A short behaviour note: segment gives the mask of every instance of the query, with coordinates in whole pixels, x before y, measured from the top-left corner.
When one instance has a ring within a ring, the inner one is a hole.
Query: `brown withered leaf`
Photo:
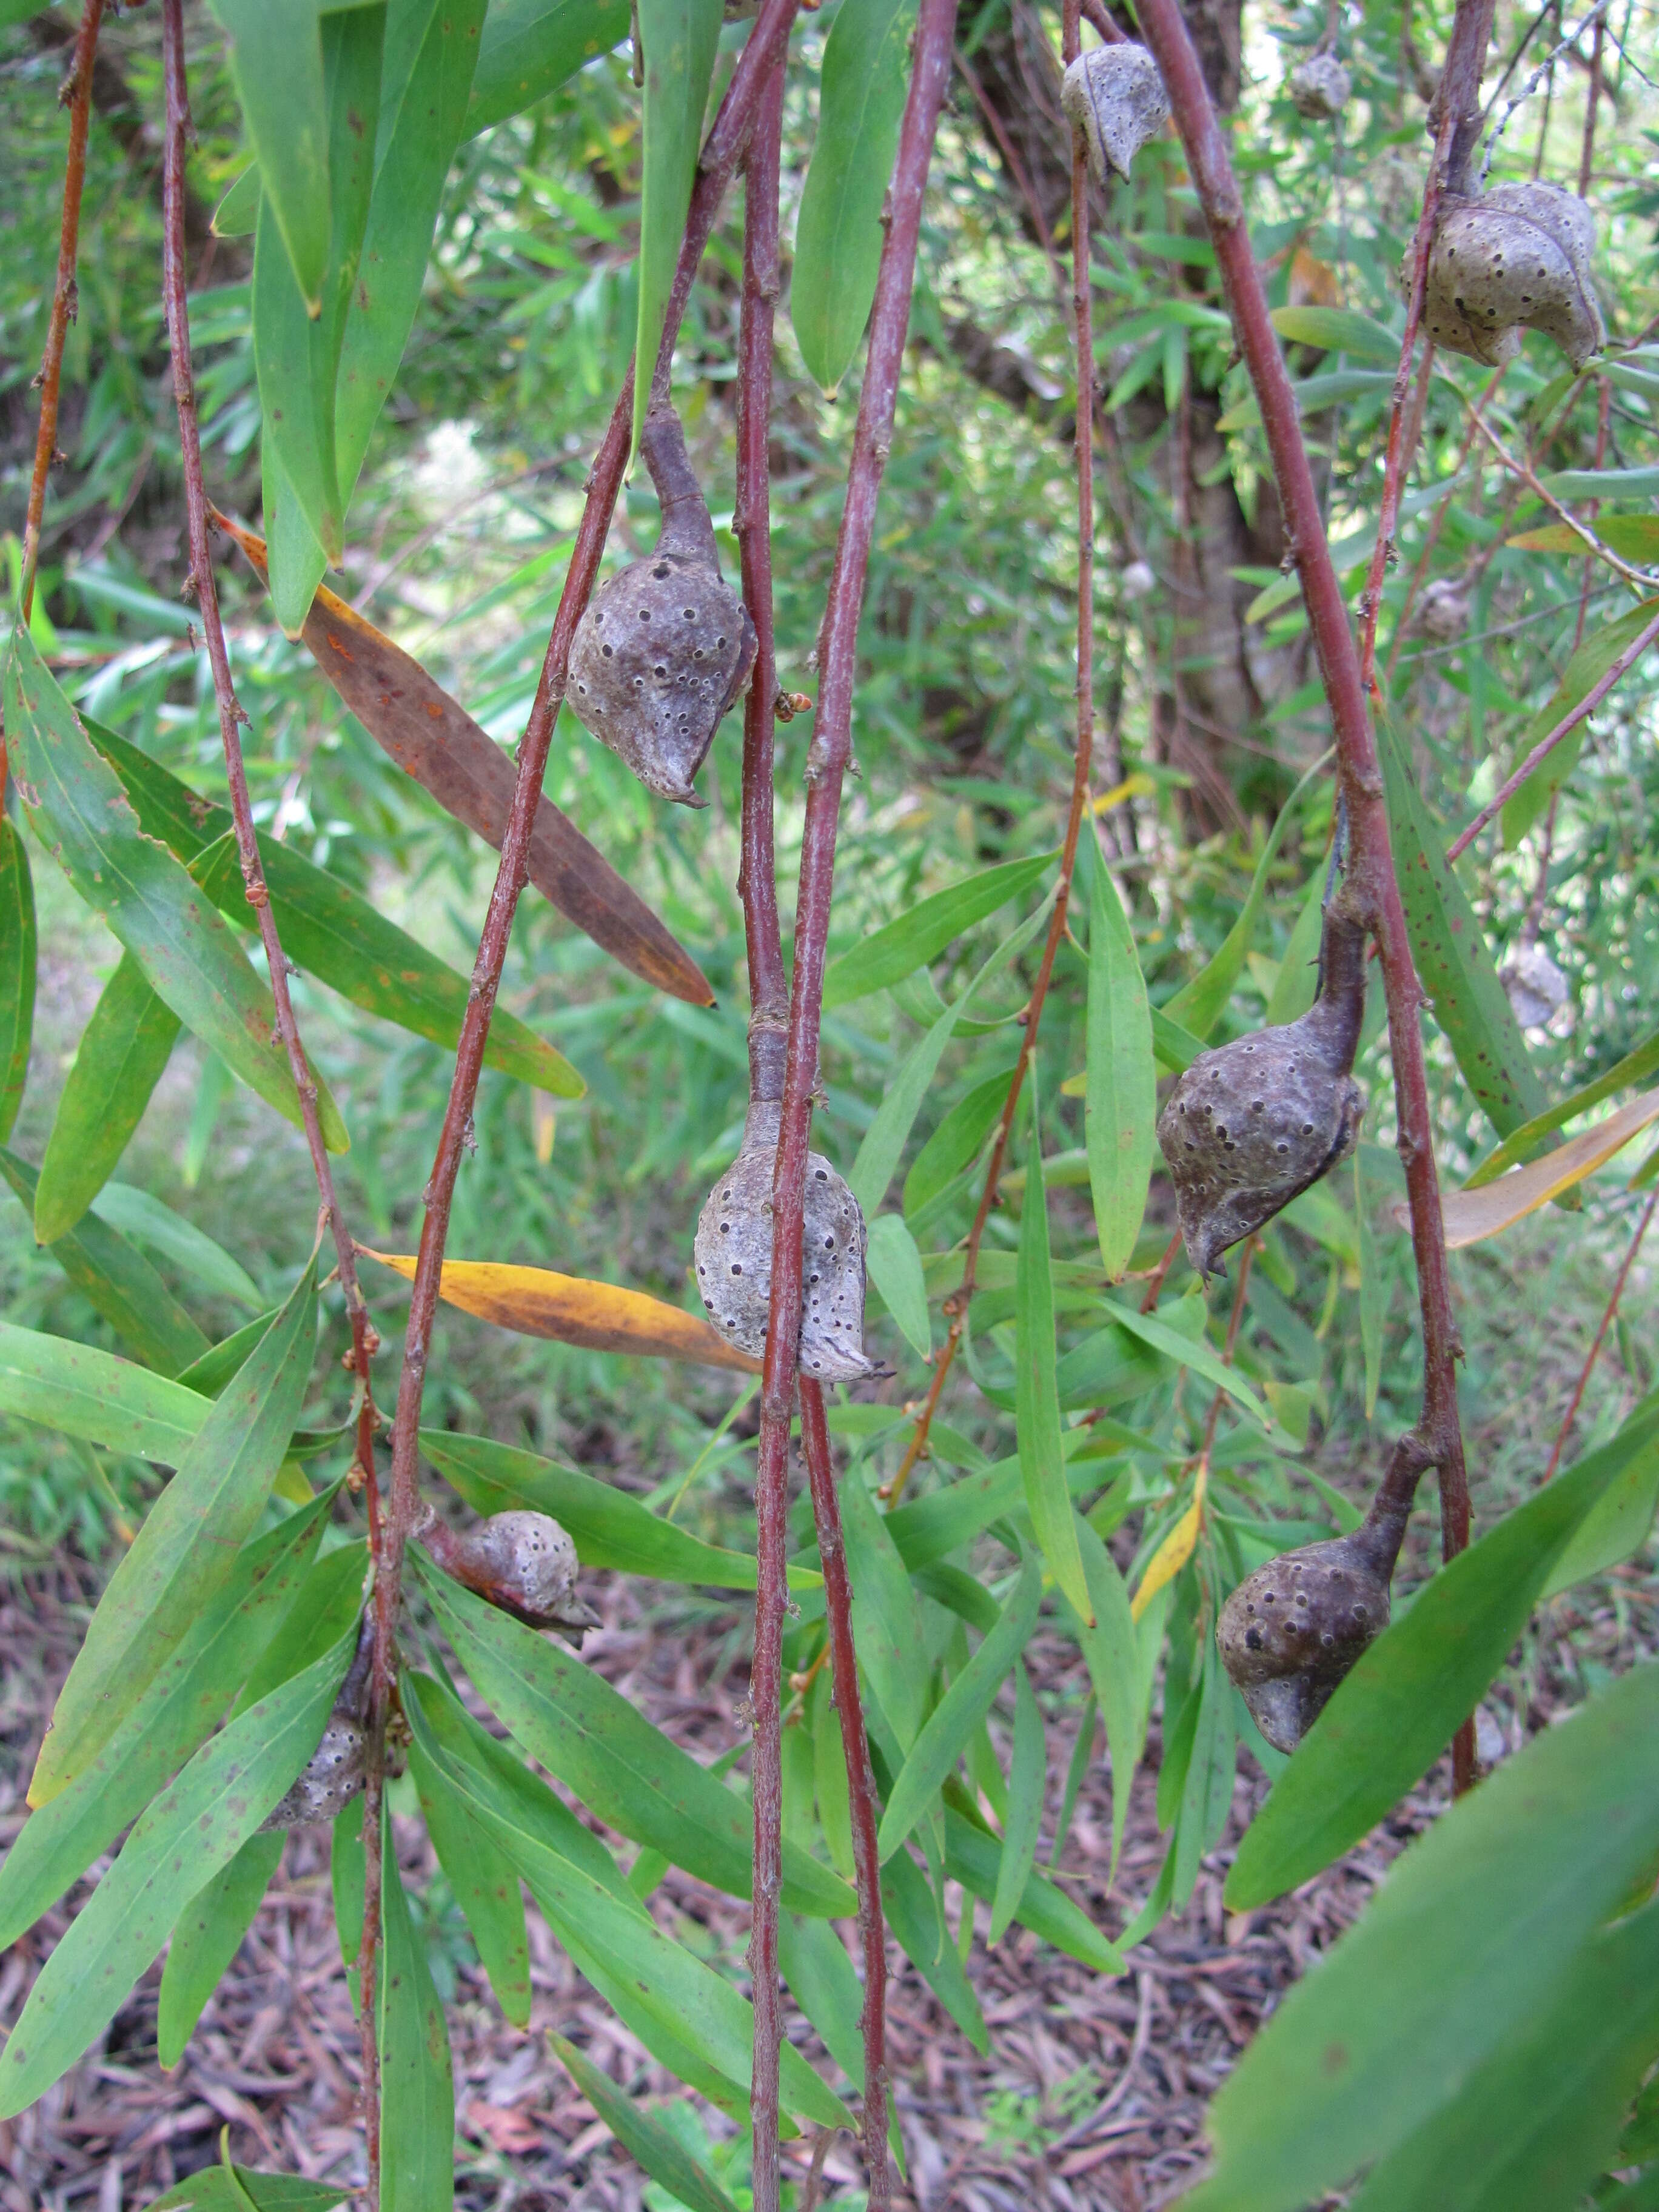
[[[413,659],[336,595],[320,588],[301,634],[320,669],[343,702],[392,759],[449,812],[499,851],[508,823],[515,782],[514,763],[474,720]],[[556,908],[629,970],[652,985],[694,1005],[713,1005],[714,994],[696,963],[603,856],[549,799],[540,798],[528,859],[528,878]],[[210,508],[211,520],[235,542],[263,581],[267,576],[265,544],[258,536]]]
[[[504,1264],[445,1261],[439,1292],[444,1302],[498,1327],[599,1351],[674,1358],[750,1373],[761,1371],[761,1362],[732,1346],[704,1320],[643,1292],[532,1267]],[[358,1252],[412,1280],[417,1266],[415,1255],[386,1254],[359,1245]]]

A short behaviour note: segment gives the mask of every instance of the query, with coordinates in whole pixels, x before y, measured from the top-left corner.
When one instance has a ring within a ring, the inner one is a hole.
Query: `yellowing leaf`
[[[1454,1249],[1497,1235],[1587,1177],[1659,1116],[1659,1090],[1648,1091],[1557,1150],[1477,1188],[1466,1188],[1443,1194],[1442,1206],[1447,1246]],[[1402,1202],[1395,1208],[1395,1218],[1405,1224],[1409,1216]]]
[[[1097,816],[1103,816],[1134,797],[1155,795],[1158,787],[1152,778],[1137,771],[1091,801],[1091,811]]]
[[[1200,1467],[1191,1504],[1162,1540],[1150,1562],[1131,1603],[1131,1618],[1138,1622],[1158,1592],[1175,1578],[1193,1554],[1201,1523],[1203,1506],[1207,1486],[1207,1468]]]
[[[599,1351],[680,1359],[758,1374],[763,1363],[732,1346],[706,1322],[648,1294],[533,1267],[485,1262],[446,1261],[441,1271],[440,1294],[446,1303],[501,1328]],[[415,1255],[386,1255],[360,1245],[359,1252],[412,1280],[417,1266]]]

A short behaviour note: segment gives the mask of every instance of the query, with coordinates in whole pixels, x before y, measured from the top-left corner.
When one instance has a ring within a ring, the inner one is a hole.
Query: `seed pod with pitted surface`
[[[1313,1007],[1296,1023],[1255,1031],[1197,1057],[1176,1082],[1158,1120],[1158,1139],[1176,1193],[1177,1215],[1188,1256],[1201,1277],[1210,1274],[1221,1254],[1262,1224],[1350,1153],[1357,1140],[1365,1099],[1351,1075],[1364,1012],[1366,931],[1350,907],[1345,884],[1326,905],[1321,953],[1319,994]]]
[[[659,400],[648,412],[640,445],[662,507],[662,529],[653,554],[625,568],[596,591],[578,626],[571,648],[567,697],[583,725],[622,757],[651,791],[680,804],[701,806],[692,782],[709,750],[716,728],[748,684],[757,646],[753,624],[740,599],[721,578],[712,520],[688,459],[683,432],[672,404]]]
[[[319,1743],[304,1769],[262,1824],[261,1833],[330,1822],[364,1789],[367,1771],[368,1698],[374,1641],[373,1611],[366,1611],[360,1625],[358,1645]]]
[[[1333,53],[1317,53],[1308,58],[1291,70],[1287,85],[1291,97],[1298,114],[1310,120],[1335,120],[1346,106],[1352,91],[1350,72]]]
[[[553,1517],[531,1510],[508,1510],[460,1530],[450,1527],[429,1504],[423,1508],[412,1532],[446,1573],[497,1607],[536,1629],[554,1628],[579,1645],[584,1631],[599,1626],[599,1617],[575,1591],[579,1560],[570,1536]]]
[[[1437,224],[1426,276],[1423,319],[1429,337],[1445,349],[1496,368],[1515,358],[1523,329],[1539,329],[1561,346],[1576,371],[1605,344],[1607,336],[1591,277],[1596,224],[1589,204],[1562,187],[1544,179],[1501,185],[1479,195],[1449,197]],[[1409,258],[1401,280],[1410,280]]]
[[[1105,183],[1109,169],[1127,180],[1136,153],[1162,129],[1170,114],[1170,103],[1157,63],[1144,46],[1126,42],[1092,49],[1069,64],[1061,85],[1063,112],[1085,139],[1091,170],[1097,182]]]

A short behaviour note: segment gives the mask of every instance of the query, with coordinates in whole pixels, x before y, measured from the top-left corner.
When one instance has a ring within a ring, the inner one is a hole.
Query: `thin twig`
[[[1587,524],[1543,484],[1530,460],[1521,460],[1511,455],[1486,422],[1477,416],[1474,427],[1491,448],[1501,466],[1529,490],[1582,540],[1589,551],[1609,567],[1633,589],[1651,592],[1659,582],[1659,577],[1623,560],[1605,544]]]
[[[62,368],[69,324],[76,315],[78,230],[83,187],[94,58],[105,0],[85,0],[70,73],[60,96],[70,106],[70,137],[66,156],[56,282],[41,368],[37,380],[41,394],[40,420],[27,507],[21,562],[21,606],[24,622],[29,620],[40,550],[41,526],[49,471],[56,457]],[[3,791],[4,753],[0,744],[0,791]]]
[[[1222,1356],[1224,1365],[1232,1366],[1246,1299],[1248,1279],[1259,1239],[1252,1234],[1244,1243],[1240,1260],[1237,1281]],[[1206,1417],[1200,1453],[1200,1465],[1208,1468],[1224,1393],[1218,1386],[1213,1395]]]
[[[1497,147],[1511,118],[1550,74],[1556,61],[1578,45],[1587,30],[1594,27],[1598,33],[1597,49],[1600,52],[1600,37],[1611,0],[1597,0],[1597,4],[1575,27],[1566,32],[1535,70],[1518,93],[1510,100],[1486,141],[1479,179],[1483,186],[1491,168]]]
[[[1389,1012],[1400,1149],[1407,1186],[1424,1335],[1425,1383],[1417,1435],[1424,1453],[1439,1470],[1443,1553],[1460,1553],[1468,1543],[1468,1496],[1455,1376],[1461,1346],[1452,1308],[1419,1012],[1422,1000],[1393,860],[1380,765],[1367,712],[1361,665],[1325,534],[1295,401],[1251,247],[1228,151],[1177,0],[1139,0],[1140,23],[1162,75],[1218,259],[1237,340],[1252,378],[1332,717],[1340,781],[1351,827],[1350,887],[1376,941]],[[1454,118],[1445,188],[1452,190],[1478,125],[1478,85],[1492,19],[1489,0],[1459,0],[1438,98],[1441,113]],[[1463,1729],[1454,1745],[1455,1788],[1466,1789],[1474,1780],[1472,1731]]]
[[[1594,1338],[1579,1375],[1542,1480],[1547,1484],[1554,1476],[1602,1345],[1615,1316],[1628,1278],[1659,1203],[1659,1189],[1655,1190],[1644,1206],[1614,1283]]]
[[[1156,1313],[1165,1279],[1183,1242],[1182,1232],[1177,1227],[1147,1281],[1139,1308],[1141,1314]]]
[[[1597,16],[1592,52],[1577,186],[1577,197],[1587,199],[1594,167],[1594,153],[1598,112],[1601,94],[1603,58],[1606,28],[1605,16]]]
[[[240,737],[244,715],[236,700],[213,572],[187,308],[185,219],[186,149],[191,129],[185,76],[182,0],[163,0],[162,39],[166,102],[164,170],[163,290],[184,473],[191,585],[199,610],[214,684],[235,836],[246,896],[255,914],[275,1004],[277,1032],[289,1060],[323,1212],[331,1235],[351,1332],[350,1364],[356,1375],[359,1396],[356,1463],[367,1488],[372,1548],[382,1535],[375,1483],[374,1443],[377,1418],[372,1395],[371,1362],[380,1340],[368,1318],[356,1273],[355,1247],[340,1208],[319,1115],[317,1085],[304,1053],[289,988],[291,966],[283,951],[264,873]],[[379,1896],[366,1899],[361,1967],[362,2092],[368,2149],[368,2198],[372,2209],[378,2197],[379,2081],[374,2000]],[[377,1650],[381,1595],[376,1575]]]
[[[1589,716],[1659,635],[1659,617],[1655,617],[1583,697],[1529,752],[1490,800],[1448,848],[1448,860],[1455,861],[1492,820],[1548,755]]]
[[[961,1283],[945,1303],[948,1332],[936,1359],[928,1392],[897,1471],[880,1492],[890,1505],[896,1504],[927,1445],[936,1409],[959,1349],[975,1290],[980,1249],[992,1208],[996,1204],[1004,1161],[1058,953],[1066,935],[1069,901],[1080,831],[1087,805],[1094,726],[1093,684],[1094,514],[1093,365],[1086,150],[1074,132],[1072,166],[1072,305],[1078,392],[1076,440],[1078,578],[1077,611],[1076,741],[1073,781],[1056,897],[1036,981],[1024,1015],[1020,1048],[995,1133],[976,1212],[967,1241]],[[1064,0],[1063,56],[1068,65],[1079,52],[1079,0]]]
[[[1129,42],[1127,34],[1110,15],[1103,0],[1080,0],[1081,12],[1104,40],[1109,44]],[[1076,57],[1068,54],[1067,61]]]
[[[1448,488],[1431,519],[1419,559],[1412,574],[1392,637],[1384,683],[1391,688],[1402,644],[1407,635],[1413,606],[1431,556],[1437,546],[1477,433],[1476,422],[1493,398],[1507,371],[1508,364],[1498,367],[1475,404],[1474,416],[1467,427]]]

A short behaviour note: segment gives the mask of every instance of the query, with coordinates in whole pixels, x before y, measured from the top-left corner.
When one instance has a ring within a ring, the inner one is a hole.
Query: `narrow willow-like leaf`
[[[46,1249],[71,1282],[144,1362],[164,1376],[175,1376],[210,1350],[207,1336],[173,1297],[159,1273],[131,1243],[90,1212]],[[9,1150],[0,1146],[0,1171],[33,1220],[38,1181],[34,1170]]]
[[[896,145],[908,76],[907,53],[916,15],[916,0],[842,0],[824,46],[817,129],[798,221],[790,313],[807,371],[827,392],[838,387],[860,344],[872,301],[884,234],[880,219]]]
[[[1029,1875],[1014,1916],[1022,1926],[1096,1971],[1115,1974],[1124,1970],[1121,1954],[1070,1896],[1036,1869]],[[1000,1869],[1001,1845],[995,1838],[947,1805],[945,1816],[945,1873],[985,1902],[994,1900]]]
[[[224,1248],[148,1191],[114,1181],[103,1186],[94,1202],[94,1210],[103,1220],[137,1243],[169,1261],[204,1291],[258,1313],[264,1303],[256,1284]]]
[[[37,933],[32,877],[27,851],[18,830],[11,822],[0,816],[0,1145],[9,1139],[22,1099],[31,1049],[37,966]]]
[[[1547,1138],[1570,1121],[1619,1091],[1645,1080],[1659,1070],[1659,1031],[1649,1036],[1599,1078],[1553,1104],[1534,1119],[1517,1128],[1486,1157],[1469,1176],[1462,1188],[1471,1190],[1484,1187],[1516,1163],[1528,1158]]]
[[[979,1999],[964,1971],[940,1911],[937,1895],[908,1851],[899,1850],[882,1868],[882,1900],[890,1929],[937,1999],[981,2057],[989,2054],[989,2039]]]
[[[635,450],[649,401],[666,307],[684,228],[701,143],[702,123],[722,22],[722,0],[637,0],[637,17],[644,69],[636,368],[633,441]]]
[[[453,2201],[454,2094],[450,2050],[442,2008],[428,1966],[424,1946],[416,1938],[392,1840],[388,1811],[384,1832],[381,1931],[385,1949],[377,1985],[377,2029],[381,2074],[380,2202],[386,2212],[447,2212]]]
[[[343,2187],[313,2182],[290,2176],[222,2165],[207,2166],[153,2201],[147,2212],[246,2212],[246,2200],[252,2202],[257,2212],[335,2212],[349,2200]]]
[[[1499,1234],[1563,1193],[1576,1188],[1659,1117],[1659,1089],[1643,1094],[1583,1133],[1542,1156],[1474,1189],[1451,1190],[1442,1194],[1442,1212],[1447,1245],[1455,1249]]]
[[[410,1747],[410,1765],[428,1830],[454,1898],[463,1912],[504,2015],[520,2029],[529,2026],[531,2000],[526,1927],[517,1874],[486,1833],[463,1811],[441,1769],[428,1759],[418,1742]]]
[[[331,1653],[216,1735],[144,1813],[114,1863],[43,1968],[0,2059],[0,2118],[13,2117],[44,2093],[107,2027],[137,1978],[151,1962],[190,1897],[239,1850],[287,1790],[315,1748],[349,1659],[350,1640],[343,1638]]]
[[[15,629],[0,681],[0,701],[21,796],[36,832],[56,856],[77,892],[137,958],[152,986],[183,1023],[284,1117],[299,1126],[301,1111],[285,1051],[275,1036],[275,1004],[229,930],[167,848],[145,836],[118,779],[89,740],[25,629]],[[349,1142],[333,1101],[319,1079],[319,1111],[327,1146],[343,1152]]]
[[[0,1322],[0,1409],[100,1445],[177,1468],[208,1414],[208,1402],[193,1390],[94,1346]]]
[[[164,2069],[177,2065],[207,2002],[237,1954],[280,1860],[285,1838],[281,1831],[252,1836],[234,1857],[191,1899],[173,1929],[159,1992],[157,2025],[158,2056]]]
[[[1272,320],[1279,335],[1289,341],[1395,365],[1399,356],[1400,338],[1378,322],[1354,310],[1316,307],[1284,307],[1273,311]]]
[[[587,2100],[641,2169],[669,2193],[676,2204],[690,2208],[690,2212],[736,2212],[736,2208],[704,2164],[692,2156],[678,2136],[616,2086],[578,2047],[551,2030],[548,2040]]]
[[[1156,1077],[1149,1008],[1132,930],[1104,864],[1097,850],[1091,854],[1086,1027],[1085,1143],[1097,1237],[1107,1275],[1120,1280],[1130,1264],[1145,1212],[1155,1152]]]
[[[493,0],[484,22],[464,128],[468,138],[527,108],[627,37],[629,25],[629,0]]]
[[[876,1705],[902,1753],[908,1753],[921,1724],[927,1692],[926,1668],[917,1662],[924,1645],[921,1611],[912,1582],[886,1519],[877,1510],[860,1468],[854,1466],[840,1486],[842,1516],[852,1595],[852,1616],[858,1657]]]
[[[1319,955],[1323,921],[1324,884],[1322,873],[1316,871],[1293,927],[1265,1009],[1265,1019],[1269,1025],[1283,1025],[1297,1020],[1311,1008],[1317,994]]]
[[[923,1360],[932,1358],[932,1338],[925,1278],[920,1252],[914,1237],[900,1214],[880,1214],[870,1221],[866,1259],[870,1279],[908,1343]]]
[[[1084,1620],[1092,1620],[1092,1606],[1084,1574],[1063,1457],[1061,1423],[1055,1375],[1056,1352],[1054,1306],[1046,1196],[1035,1099],[1028,1156],[1028,1179],[1022,1212],[1016,1292],[1016,1426],[1025,1499],[1045,1560],[1061,1590]]]
[[[329,190],[329,117],[325,84],[319,6],[273,9],[265,0],[214,0],[214,10],[227,34],[231,70],[245,124],[276,212],[281,240],[308,313],[319,313],[329,252],[331,215]]]
[[[1116,1868],[1129,1806],[1130,1784],[1144,1747],[1146,1721],[1141,1698],[1139,1639],[1124,1579],[1106,1546],[1086,1520],[1078,1516],[1077,1537],[1094,1615],[1093,1625],[1079,1624],[1076,1630],[1105,1729],[1112,1771],[1112,1868]]]
[[[124,954],[94,1009],[59,1099],[37,1183],[34,1226],[38,1242],[49,1244],[78,1221],[110,1176],[140,1121],[169,1058],[180,1026],[178,1018],[153,990],[136,958],[129,952]]]
[[[877,930],[829,965],[824,979],[823,1002],[826,1011],[897,983],[936,957],[955,938],[1032,889],[1053,866],[1056,855],[1052,853],[1002,864],[923,899],[895,921]]]
[[[903,1208],[907,1218],[914,1216],[951,1183],[978,1154],[999,1119],[1006,1097],[1012,1069],[977,1085],[944,1116],[913,1163],[903,1188]]]
[[[257,1525],[303,1400],[315,1337],[315,1261],[307,1269],[258,1349],[217,1401],[106,1587],[57,1704],[29,1790],[30,1805],[43,1804],[60,1791],[103,1746],[230,1572],[239,1547]]]
[[[1525,1622],[1570,1540],[1615,1480],[1635,1461],[1648,1462],[1659,1438],[1659,1403],[1648,1399],[1613,1439],[1513,1510],[1433,1577],[1411,1605],[1362,1655],[1310,1731],[1243,1839],[1227,1884],[1227,1899],[1243,1910],[1298,1885],[1363,1836],[1428,1769],[1477,1703]]]
[[[1047,1760],[1042,1715],[1023,1659],[1014,1664],[1016,1705],[1008,1787],[1008,1816],[1004,1826],[1002,1854],[992,1907],[988,1941],[998,1943],[1013,1918],[1034,1867],[1042,1819]]]
[[[1206,1382],[1222,1390],[1265,1425],[1270,1419],[1265,1404],[1243,1378],[1218,1354],[1201,1333],[1188,1336],[1156,1313],[1142,1314],[1133,1306],[1109,1297],[1103,1304],[1112,1322],[1169,1359],[1189,1368]]]
[[[1447,1813],[1401,1857],[1356,1925],[1286,1996],[1210,2106],[1208,2129],[1217,2155],[1212,2177],[1188,2200],[1192,2212],[1292,2212],[1404,2142],[1522,2022],[1542,2016],[1553,1988],[1650,1863],[1659,1821],[1659,1666],[1644,1665],[1589,1700],[1567,1726],[1546,1730]]]
[[[1515,763],[1522,761],[1582,700],[1659,612],[1659,599],[1650,599],[1588,635],[1573,653],[1555,693],[1528,721],[1509,750]],[[1504,845],[1510,850],[1520,844],[1571,776],[1581,754],[1588,726],[1588,719],[1560,742],[1506,803],[1499,818]]]

